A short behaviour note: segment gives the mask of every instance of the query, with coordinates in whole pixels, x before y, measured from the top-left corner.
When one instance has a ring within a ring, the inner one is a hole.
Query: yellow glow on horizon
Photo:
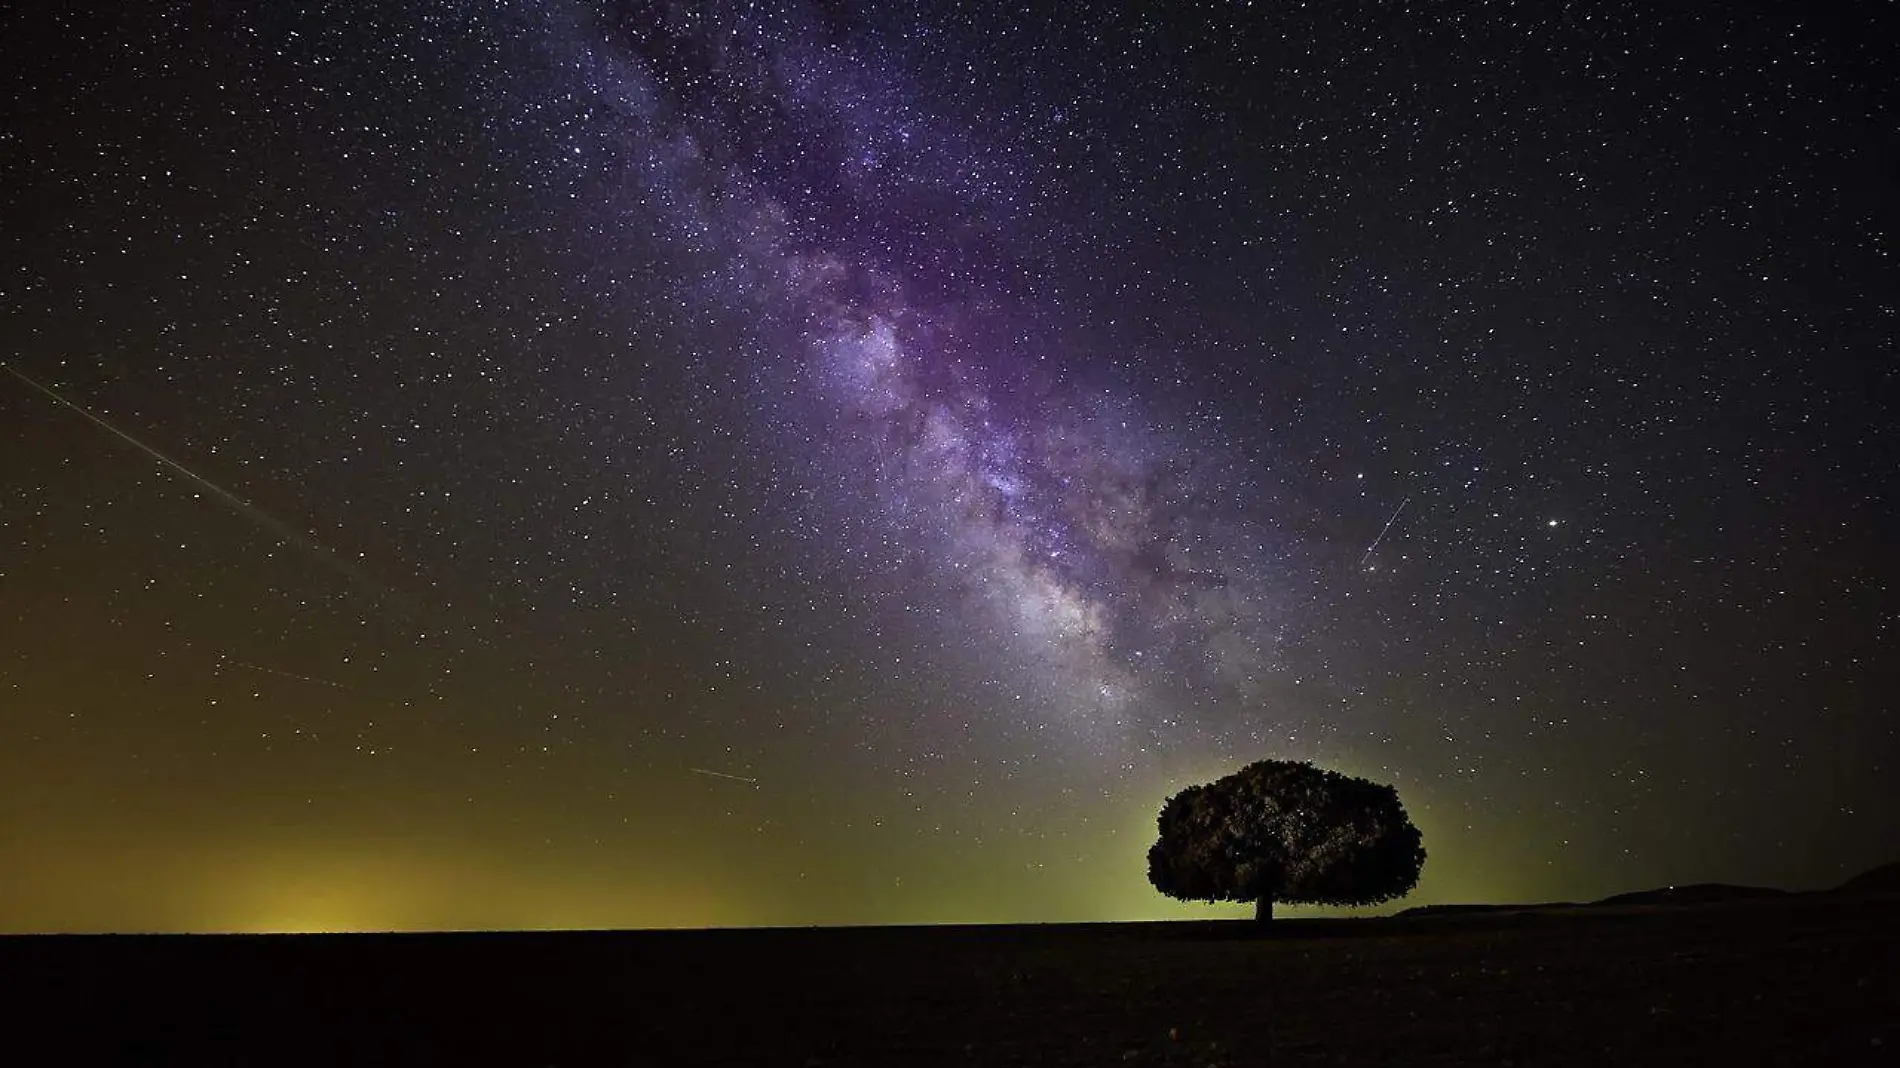
[[[560,840],[538,825],[488,840],[471,824],[430,832],[419,826],[396,833],[367,817],[346,827],[245,826],[218,840],[180,844],[152,836],[41,834],[14,847],[34,864],[15,866],[18,877],[0,886],[0,916],[9,932],[101,931],[291,933],[385,931],[729,928],[736,927],[1145,921],[1246,916],[1248,905],[1177,902],[1155,891],[1146,881],[1146,857],[1161,804],[1176,790],[1229,773],[1234,766],[1185,757],[1122,784],[1113,798],[1068,797],[1040,813],[1055,834],[1027,833],[990,839],[970,858],[953,859],[928,838],[881,839],[856,833],[731,856],[714,849],[657,851],[648,841]],[[1549,900],[1552,878],[1496,844],[1505,837],[1496,822],[1480,823],[1461,805],[1439,804],[1428,786],[1400,783],[1402,795],[1430,851],[1420,889],[1402,900],[1368,910],[1286,908],[1285,916],[1396,911],[1420,904]],[[1323,761],[1353,775],[1350,764]]]
[[[228,858],[200,872],[201,881],[184,893],[194,904],[187,930],[224,933],[315,933],[471,930],[651,929],[744,925],[744,904],[702,879],[682,872],[633,876],[620,871],[554,866],[530,866],[500,855],[474,857],[386,849],[327,846],[299,852],[281,848]]]

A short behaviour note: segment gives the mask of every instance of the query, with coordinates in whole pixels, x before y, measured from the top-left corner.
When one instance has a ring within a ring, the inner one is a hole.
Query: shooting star
[[[77,414],[95,426],[137,449],[173,472],[202,487],[242,515],[284,542],[300,546],[349,578],[373,586],[377,585],[337,553],[259,508],[244,498],[192,470],[183,464],[19,370],[9,363],[0,364],[12,376],[53,402]]]
[[[220,657],[222,663],[276,676],[325,686],[342,690],[352,690],[351,686],[328,679],[287,671],[228,657]]]
[[[1394,524],[1405,506],[1409,503],[1409,494],[1400,503],[1391,515],[1362,557],[1359,566],[1363,569],[1367,562]]]
[[[689,767],[688,770],[702,775],[733,781],[756,785],[758,784],[758,779],[697,767]]]

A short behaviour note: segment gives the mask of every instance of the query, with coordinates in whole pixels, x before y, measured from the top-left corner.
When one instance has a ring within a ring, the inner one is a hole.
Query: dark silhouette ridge
[[[1778,888],[1717,883],[1690,884],[1626,892],[1587,902],[1435,904],[1412,907],[1394,914],[1391,919],[1413,919],[1492,914],[1520,914],[1629,906],[1686,906],[1786,899],[1822,898],[1847,895],[1880,895],[1900,893],[1900,860],[1872,868],[1851,877],[1835,888],[1815,891],[1791,891]]]
[[[1900,860],[1869,869],[1850,878],[1831,892],[1842,894],[1883,894],[1900,893]]]
[[[1787,896],[1790,892],[1781,889],[1713,883],[1704,883],[1621,893],[1595,901],[1594,905],[1673,904],[1693,904]]]

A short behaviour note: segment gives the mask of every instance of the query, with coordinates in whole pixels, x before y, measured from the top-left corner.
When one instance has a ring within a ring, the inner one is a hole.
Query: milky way
[[[760,349],[711,355],[712,374],[768,380],[757,405],[790,445],[822,453],[840,515],[871,504],[933,568],[951,577],[974,612],[957,622],[996,632],[1044,669],[1065,707],[1118,717],[1136,692],[1157,687],[1245,697],[1270,667],[1292,571],[1278,563],[1262,488],[1233,458],[1211,422],[1162,424],[1126,386],[1091,368],[1115,354],[1077,350],[1062,337],[1082,326],[1060,308],[1037,306],[1035,284],[1004,284],[1042,269],[1033,262],[1053,220],[1040,214],[1036,150],[1011,139],[1007,120],[991,131],[922,107],[903,69],[834,36],[797,9],[694,12],[637,6],[612,19],[555,7],[539,9],[533,32],[545,51],[510,106],[571,111],[537,166],[597,160],[583,189],[590,226],[589,244],[649,246],[657,233],[702,272],[681,288],[689,317],[743,308]],[[761,374],[747,360],[790,360],[791,374]]]

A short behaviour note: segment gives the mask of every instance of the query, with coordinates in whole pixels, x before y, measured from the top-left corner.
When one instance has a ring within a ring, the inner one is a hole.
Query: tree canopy
[[[1322,769],[1307,762],[1264,760],[1208,784],[1188,787],[1168,800],[1159,815],[1159,838],[1149,851],[1149,880],[1160,892],[1182,900],[1256,902],[1258,919],[1269,919],[1274,902],[1338,905],[1365,905],[1401,897],[1416,886],[1426,856],[1420,832],[1409,819],[1394,787]]]

